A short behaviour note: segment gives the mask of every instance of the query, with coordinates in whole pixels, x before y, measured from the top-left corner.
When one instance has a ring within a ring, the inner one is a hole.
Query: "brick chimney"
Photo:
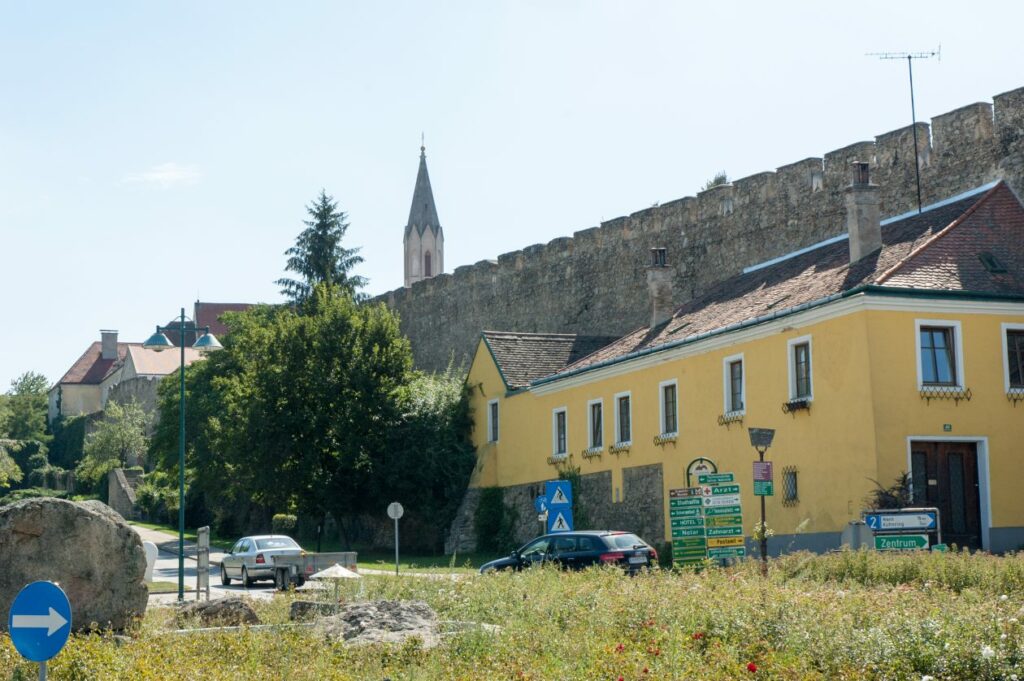
[[[116,360],[118,357],[117,344],[118,330],[101,330],[101,359],[106,360]]]
[[[846,223],[849,238],[850,262],[853,263],[878,250],[882,245],[880,225],[880,202],[878,185],[870,183],[869,164],[865,162],[853,162],[852,167],[852,183],[845,189]]]
[[[671,318],[675,310],[673,286],[673,278],[675,274],[675,268],[667,265],[666,248],[651,248],[651,263],[647,268],[647,277],[648,289],[652,304],[651,328],[656,327]]]

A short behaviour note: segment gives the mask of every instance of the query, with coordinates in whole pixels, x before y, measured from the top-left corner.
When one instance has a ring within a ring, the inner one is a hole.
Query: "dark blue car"
[[[479,571],[483,574],[499,570],[520,570],[526,567],[543,563],[552,563],[566,569],[578,570],[594,565],[617,565],[632,573],[657,565],[658,559],[657,551],[633,533],[618,531],[574,531],[548,534],[536,538],[506,557],[494,560],[482,565]]]

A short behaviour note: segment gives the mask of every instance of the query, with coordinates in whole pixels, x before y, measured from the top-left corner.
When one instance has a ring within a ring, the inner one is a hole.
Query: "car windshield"
[[[606,538],[611,547],[621,549],[629,549],[633,548],[646,547],[646,543],[634,534],[628,533],[618,534],[608,535]]]
[[[263,550],[268,549],[299,548],[296,542],[290,538],[286,537],[278,537],[274,538],[260,539],[256,540],[257,548]]]

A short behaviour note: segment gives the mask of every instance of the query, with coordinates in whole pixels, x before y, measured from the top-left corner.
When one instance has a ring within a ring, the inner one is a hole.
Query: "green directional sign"
[[[708,484],[733,483],[734,479],[734,473],[715,473],[713,474],[702,474],[698,476],[698,482],[703,485]]]
[[[694,507],[682,508],[670,508],[670,518],[686,518],[699,517],[702,515],[700,506],[692,506]]]
[[[725,547],[721,548],[710,548],[707,552],[708,558],[715,559],[723,558],[742,557],[746,556],[746,551],[745,547]]]
[[[931,546],[931,551],[936,552],[940,552],[944,553],[949,551],[948,545],[944,543],[940,544],[936,544]]]
[[[689,518],[675,518],[671,519],[671,528],[692,527],[704,527],[704,519],[700,517],[693,517]]]
[[[706,546],[706,540],[702,533],[701,536],[673,538],[672,541],[673,549],[680,548],[702,548]]]
[[[703,519],[706,527],[713,527],[742,526],[743,522],[742,515],[736,514],[738,515],[724,515],[710,516]]]
[[[917,550],[924,550],[928,548],[928,539],[927,535],[921,534],[909,534],[907,535],[875,535],[874,540],[876,549],[882,551]]]
[[[729,506],[708,507],[704,508],[704,516],[706,517],[738,515],[742,513],[741,505],[731,505]]]
[[[713,537],[720,537],[743,536],[743,529],[740,525],[735,527],[710,527],[706,529],[706,536],[710,538]]]
[[[773,481],[754,481],[754,496],[774,496],[773,487]]]
[[[701,497],[686,497],[684,498],[674,498],[669,500],[669,508],[676,508],[699,507],[702,503]]]
[[[704,537],[704,527],[698,527],[696,528],[673,528],[671,533],[673,538]]]
[[[727,485],[719,485],[711,488],[711,496],[717,496],[729,494],[740,494],[740,486],[737,484],[729,484]]]
[[[698,547],[696,548],[673,549],[673,558],[684,559],[694,559],[692,558],[703,559],[706,555],[706,549]]]

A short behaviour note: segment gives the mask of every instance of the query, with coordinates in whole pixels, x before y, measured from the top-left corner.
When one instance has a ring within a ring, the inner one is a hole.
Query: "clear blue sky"
[[[942,43],[942,61],[917,62],[915,77],[919,120],[1024,85],[1024,6],[1020,3],[908,2],[812,3],[544,2],[385,3],[153,2],[3,2],[0,17],[0,285],[6,329],[0,341],[0,390],[24,370],[40,371],[55,382],[103,328],[119,329],[122,340],[140,340],[198,298],[214,302],[277,302],[285,251],[300,230],[305,206],[323,186],[350,214],[349,246],[361,246],[371,293],[385,292],[402,284],[401,242],[415,176],[421,131],[425,132],[429,167],[446,241],[446,270],[550,239],[695,191],[720,168],[734,178],[768,170],[909,124],[906,65],[867,58],[865,52],[933,49]]]

